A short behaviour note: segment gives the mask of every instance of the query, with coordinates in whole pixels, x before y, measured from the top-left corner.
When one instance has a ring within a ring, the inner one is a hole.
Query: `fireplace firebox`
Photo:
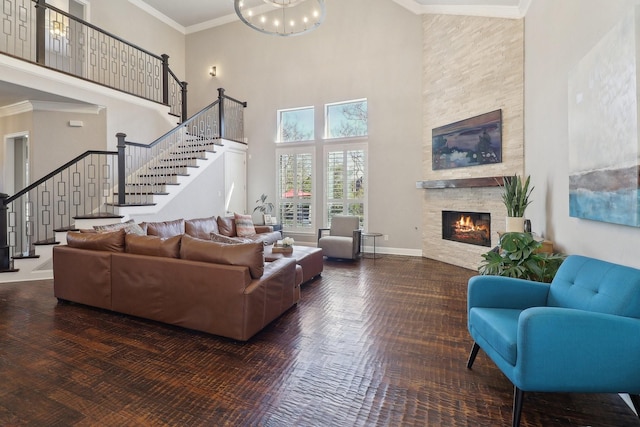
[[[442,238],[447,240],[487,247],[491,247],[491,232],[490,228],[491,221],[491,217],[490,213],[451,211],[442,211]]]

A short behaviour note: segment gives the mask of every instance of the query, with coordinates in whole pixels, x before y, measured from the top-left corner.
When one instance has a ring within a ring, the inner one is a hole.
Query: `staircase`
[[[0,275],[0,282],[47,279],[52,277],[51,246],[66,242],[66,232],[126,220],[134,216],[151,216],[163,209],[187,186],[197,180],[200,175],[228,150],[246,151],[243,133],[243,110],[246,104],[225,95],[224,89],[219,89],[218,99],[172,130],[148,145],[126,140],[126,134],[118,134],[117,151],[88,151],[12,196],[1,195],[0,217],[0,251],[5,267]],[[3,238],[7,245],[1,244]]]
[[[51,246],[64,242],[66,232],[127,219],[133,215],[148,216],[160,211],[227,150],[245,150],[243,112],[246,104],[225,95],[223,89],[219,89],[218,99],[187,120],[187,83],[179,80],[169,67],[169,57],[147,51],[41,0],[3,0],[4,33],[0,40],[0,53],[23,62],[63,73],[85,82],[90,82],[168,107],[169,114],[180,119],[181,124],[149,145],[126,140],[125,134],[118,134],[117,151],[87,151],[12,196],[0,193],[0,282],[51,278]]]

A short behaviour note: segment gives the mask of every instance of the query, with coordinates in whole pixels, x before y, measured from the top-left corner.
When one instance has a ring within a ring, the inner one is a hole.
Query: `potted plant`
[[[270,215],[275,207],[273,203],[267,201],[268,196],[263,193],[258,200],[256,200],[257,205],[252,212],[259,212],[262,214],[262,218],[264,222],[265,215]],[[267,225],[265,221],[266,226]]]
[[[506,232],[520,232],[524,231],[524,214],[527,206],[531,203],[530,196],[534,188],[532,185],[530,188],[530,175],[524,180],[518,175],[508,176],[503,177],[502,192],[502,199],[507,211],[507,215]]]
[[[558,269],[566,257],[564,254],[546,253],[538,251],[542,243],[534,238],[530,233],[509,232],[503,234],[500,239],[500,246],[482,255],[483,260],[479,268],[479,273],[485,275],[495,275],[511,277],[550,283],[555,275]]]

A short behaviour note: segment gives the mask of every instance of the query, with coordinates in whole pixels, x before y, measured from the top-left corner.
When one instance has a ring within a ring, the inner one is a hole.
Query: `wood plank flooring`
[[[385,256],[376,260],[363,259],[355,263],[326,260],[323,277],[303,286],[301,302],[245,344],[239,342],[74,304],[57,304],[50,281],[0,284],[0,426],[452,426],[510,426],[512,397],[512,385],[481,351],[472,370],[466,369],[466,359],[472,343],[466,329],[466,282],[474,272],[423,258]],[[531,394],[526,396],[521,426],[640,426],[640,421],[616,394]]]

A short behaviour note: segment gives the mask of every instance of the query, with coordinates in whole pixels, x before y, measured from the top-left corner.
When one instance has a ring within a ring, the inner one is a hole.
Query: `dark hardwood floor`
[[[481,351],[472,370],[466,369],[466,359],[472,343],[466,329],[466,282],[474,272],[427,259],[387,256],[376,260],[364,259],[355,263],[327,261],[321,278],[303,286],[301,302],[245,344],[235,341],[73,304],[58,304],[52,293],[52,282],[0,284],[0,425],[5,426],[201,426],[510,426],[513,386]],[[640,421],[616,394],[530,394],[526,398],[521,426],[640,426]]]

